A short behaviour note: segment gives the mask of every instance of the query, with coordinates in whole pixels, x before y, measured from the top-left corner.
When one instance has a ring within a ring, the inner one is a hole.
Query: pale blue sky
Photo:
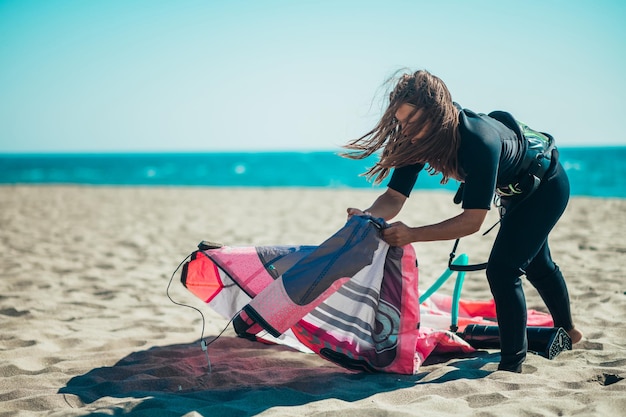
[[[535,0],[519,1],[323,0],[301,1],[262,0],[250,1],[14,0],[0,0],[0,152],[58,152],[280,150],[332,150],[370,129],[380,112],[381,95],[376,95],[383,81],[398,68],[426,69],[445,80],[456,102],[475,111],[508,110],[532,127],[553,133],[561,146],[626,145],[623,123],[626,98],[626,1]]]

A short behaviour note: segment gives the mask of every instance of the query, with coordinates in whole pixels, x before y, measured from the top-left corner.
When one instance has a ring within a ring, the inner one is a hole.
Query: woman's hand
[[[403,246],[411,243],[417,240],[414,234],[415,230],[401,222],[396,222],[389,225],[389,227],[382,230],[382,239],[390,245],[393,246]]]

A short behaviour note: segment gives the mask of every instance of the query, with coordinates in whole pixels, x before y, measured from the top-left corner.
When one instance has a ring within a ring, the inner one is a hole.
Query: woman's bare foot
[[[576,328],[575,327],[568,331],[567,332],[571,339],[573,345],[581,341],[583,337],[583,333]]]

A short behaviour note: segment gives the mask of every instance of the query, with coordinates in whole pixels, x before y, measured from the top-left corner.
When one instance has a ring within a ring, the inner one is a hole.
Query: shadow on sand
[[[208,373],[207,360],[198,343],[154,347],[147,350],[135,352],[122,359],[113,366],[97,368],[71,379],[58,393],[75,395],[84,403],[90,404],[104,397],[143,399],[131,409],[119,409],[113,414],[170,415],[183,415],[192,411],[207,415],[241,416],[254,415],[275,406],[296,406],[327,399],[354,402],[377,394],[424,384],[441,383],[457,379],[480,379],[491,373],[480,368],[486,363],[498,360],[487,353],[479,352],[463,357],[431,357],[425,366],[445,363],[454,369],[433,380],[421,381],[429,374],[425,371],[416,375],[374,374],[359,373],[346,370],[314,355],[303,354],[283,346],[265,345],[234,337],[222,337],[209,347],[212,370]],[[106,413],[94,412],[94,416],[112,414],[109,409]]]

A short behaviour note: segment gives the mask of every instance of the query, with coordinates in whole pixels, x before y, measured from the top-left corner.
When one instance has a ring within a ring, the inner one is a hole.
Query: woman
[[[582,335],[573,324],[567,287],[558,266],[552,261],[547,240],[548,235],[564,211],[569,198],[569,181],[558,159],[558,154],[550,135],[537,132],[514,120],[508,113],[495,112],[487,116],[461,108],[455,103],[443,81],[425,70],[400,76],[389,97],[389,104],[380,121],[370,132],[346,145],[349,150],[344,156],[360,160],[382,149],[379,160],[365,175],[379,184],[393,170],[387,189],[367,210],[348,208],[348,216],[370,214],[388,221],[399,213],[414,186],[419,172],[425,168],[430,174],[442,174],[444,184],[451,178],[461,182],[462,214],[438,223],[419,227],[410,227],[401,222],[395,222],[382,232],[383,239],[391,245],[400,246],[414,242],[457,239],[475,233],[481,228],[495,193],[499,194],[504,215],[487,264],[486,274],[496,305],[501,344],[501,359],[498,370],[520,372],[527,353],[526,324],[527,316],[525,300],[520,278],[523,273],[538,291],[553,317],[555,327],[564,327],[574,343],[581,341]]]

